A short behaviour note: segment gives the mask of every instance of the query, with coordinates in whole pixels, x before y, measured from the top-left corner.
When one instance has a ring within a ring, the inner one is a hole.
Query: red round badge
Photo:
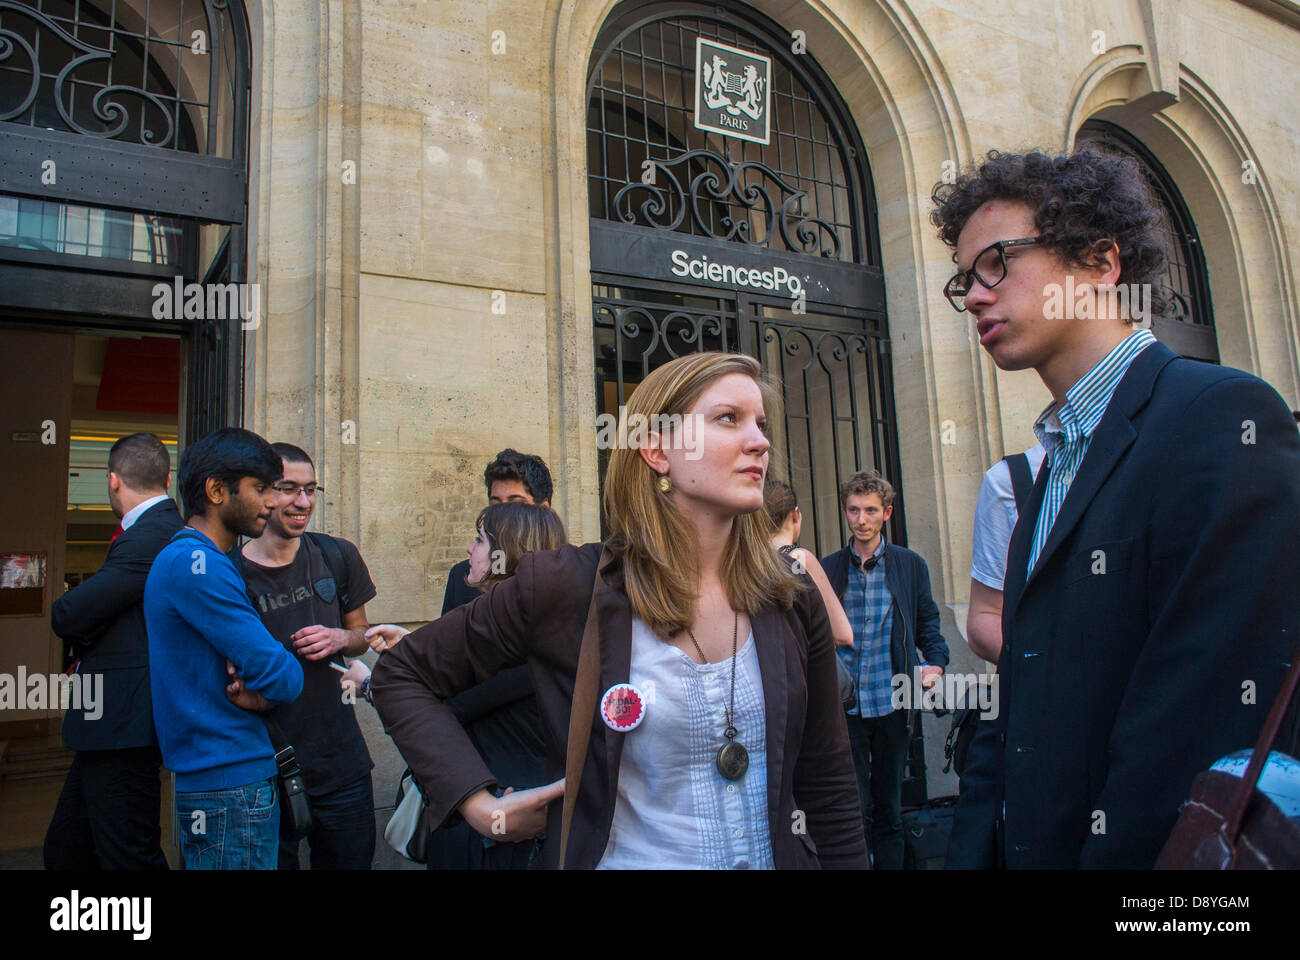
[[[638,689],[629,683],[613,685],[603,696],[601,704],[601,716],[607,726],[616,732],[628,732],[640,725],[645,715],[644,699]]]

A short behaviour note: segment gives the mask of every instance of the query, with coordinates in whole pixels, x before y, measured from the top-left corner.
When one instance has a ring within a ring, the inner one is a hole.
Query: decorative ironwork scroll
[[[713,151],[697,148],[667,160],[649,159],[654,175],[651,182],[630,182],[615,194],[613,205],[618,219],[625,223],[644,225],[663,230],[677,230],[689,212],[696,229],[712,239],[766,246],[777,231],[788,249],[838,259],[841,243],[833,226],[824,220],[803,214],[803,202],[808,193],[791,185],[774,170],[757,161],[733,162]],[[647,194],[638,206],[633,201],[638,190]],[[747,211],[749,216],[731,216],[736,211]],[[714,214],[714,205],[721,205],[722,214]],[[775,199],[770,184],[779,192]],[[668,188],[659,186],[666,179]]]
[[[32,127],[62,130],[90,137],[215,156],[230,156],[228,118],[245,109],[246,92],[230,79],[243,66],[232,62],[238,27],[226,0],[190,0],[192,15],[198,9],[201,19],[186,16],[184,2],[173,3],[164,37],[156,24],[144,23],[131,29],[88,2],[77,3],[65,18],[31,4],[0,0],[0,120]],[[183,37],[184,30],[196,24],[203,25]]]

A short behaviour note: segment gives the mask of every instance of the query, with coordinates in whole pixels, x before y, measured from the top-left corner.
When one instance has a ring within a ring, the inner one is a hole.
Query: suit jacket
[[[79,674],[101,674],[101,716],[92,719],[70,706],[63,721],[62,736],[65,746],[75,750],[121,749],[155,745],[146,627],[143,606],[144,585],[155,557],[183,524],[174,500],[167,499],[149,508],[111,544],[104,564],[93,576],[55,601],[52,607],[52,629],[57,636],[71,643],[80,660]]]
[[[945,668],[949,661],[949,649],[939,630],[940,612],[932,597],[928,568],[923,558],[907,548],[887,543],[884,556],[886,584],[892,596],[891,665],[894,673],[907,675],[910,683],[913,668],[921,663],[914,651],[920,650],[928,664]],[[821,563],[835,595],[842,600],[848,584],[849,571],[854,560],[847,546],[822,559]]]
[[[525,555],[514,577],[493,587],[487,594],[410,634],[380,658],[372,678],[373,699],[386,728],[426,791],[432,826],[445,822],[472,793],[497,783],[443,701],[504,668],[526,662],[531,669],[546,736],[548,782],[563,777],[576,665],[601,550],[599,543]],[[770,605],[751,617],[765,698],[769,828],[776,867],[866,867],[866,853],[855,776],[838,694],[833,643],[824,605],[815,589],[800,592],[790,611]],[[609,730],[595,713],[568,849],[568,867],[594,868],[603,855],[613,817],[624,734]],[[596,597],[602,642],[599,690],[630,679],[632,613],[623,585],[621,561],[616,555],[603,572],[606,582]],[[558,800],[549,807],[542,866],[558,866],[562,803]]]
[[[1294,587],[1295,551],[1300,539],[1300,435],[1284,402],[1266,383],[1245,373],[1176,357],[1155,343],[1137,355],[1112,397],[1032,572],[1026,570],[1034,525],[1044,499],[1050,470],[1042,470],[1010,544],[1003,612],[1003,645],[998,667],[1000,701],[997,719],[982,719],[970,751],[947,860],[950,866],[988,868],[1004,860],[1011,867],[1151,867],[1168,837],[1194,776],[1224,755],[1253,745],[1300,638],[1300,607]]]

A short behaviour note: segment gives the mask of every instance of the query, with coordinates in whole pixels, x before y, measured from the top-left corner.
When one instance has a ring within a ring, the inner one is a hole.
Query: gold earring
[[[658,480],[658,484],[660,491],[666,494],[671,490],[671,481],[668,475],[664,474],[659,476]]]

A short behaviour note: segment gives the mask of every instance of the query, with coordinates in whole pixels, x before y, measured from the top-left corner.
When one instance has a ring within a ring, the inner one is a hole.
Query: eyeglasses
[[[324,487],[314,483],[302,485],[291,483],[277,483],[272,485],[272,489],[281,494],[295,499],[300,491],[304,492],[310,498],[314,497],[319,492],[324,492]]]
[[[964,300],[975,280],[987,289],[995,287],[1005,279],[1007,272],[1005,249],[1012,247],[1039,243],[1042,237],[1034,237],[999,241],[983,249],[974,259],[971,269],[956,274],[946,283],[943,293],[957,312],[966,312]]]

